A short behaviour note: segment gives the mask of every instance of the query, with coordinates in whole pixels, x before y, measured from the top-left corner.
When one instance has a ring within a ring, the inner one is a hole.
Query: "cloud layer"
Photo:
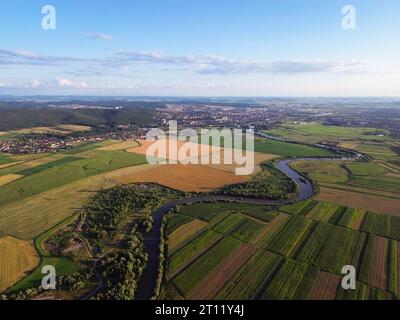
[[[218,56],[208,55],[166,55],[156,52],[117,52],[107,57],[95,59],[91,58],[83,58],[68,56],[49,56],[27,51],[0,49],[0,67],[10,65],[53,66],[62,66],[67,68],[67,73],[77,75],[99,75],[111,73],[123,75],[123,71],[136,66],[145,66],[149,68],[155,68],[159,71],[179,71],[207,75],[213,74],[218,75],[264,73],[298,74],[307,73],[345,73],[349,74],[358,73],[381,73],[386,72],[366,61],[357,60],[335,61],[313,60],[303,61],[299,60],[265,61],[237,60]],[[93,34],[102,38],[102,34]]]

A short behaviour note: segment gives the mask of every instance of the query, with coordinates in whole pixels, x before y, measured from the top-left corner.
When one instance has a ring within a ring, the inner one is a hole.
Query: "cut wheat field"
[[[31,241],[27,241],[19,240],[12,237],[8,236],[0,239],[0,292],[5,290],[18,280],[24,276],[26,272],[33,270],[39,263],[39,258]]]

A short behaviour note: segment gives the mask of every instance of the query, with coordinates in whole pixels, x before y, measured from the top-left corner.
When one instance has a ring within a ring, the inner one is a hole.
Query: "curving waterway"
[[[309,199],[316,193],[312,182],[293,169],[290,165],[291,162],[299,160],[316,161],[314,160],[335,161],[344,161],[354,159],[361,159],[365,156],[353,150],[346,149],[320,144],[313,145],[319,148],[329,149],[338,155],[328,158],[297,158],[282,160],[275,162],[275,167],[289,178],[296,183],[298,192],[293,198],[276,200],[270,199],[250,198],[246,198],[238,196],[218,195],[200,195],[171,201],[164,204],[153,212],[153,227],[151,232],[143,235],[145,249],[148,255],[148,259],[147,264],[138,283],[136,298],[138,300],[148,300],[152,298],[157,281],[158,276],[160,247],[160,239],[162,223],[164,215],[177,206],[194,204],[195,203],[218,202],[233,202],[247,204],[263,205],[278,206],[285,205]],[[283,139],[273,137],[263,133],[257,133],[258,136],[270,139],[288,142]]]

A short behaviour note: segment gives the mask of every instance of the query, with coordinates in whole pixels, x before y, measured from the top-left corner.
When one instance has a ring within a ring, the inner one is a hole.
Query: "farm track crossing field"
[[[31,241],[27,241],[19,240],[8,236],[6,237],[0,238],[0,293],[9,287],[22,277],[27,272],[35,268],[39,263],[39,258],[35,250]]]

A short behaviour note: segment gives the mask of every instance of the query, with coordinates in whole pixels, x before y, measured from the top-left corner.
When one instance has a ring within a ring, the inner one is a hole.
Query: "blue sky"
[[[396,0],[216,0],[120,0],[108,1],[74,0],[52,1],[20,0],[1,0],[0,8],[0,94],[63,94],[128,95],[237,96],[400,96],[400,41],[400,3]],[[56,9],[56,30],[43,30],[41,25],[43,5],[52,4]],[[356,10],[356,30],[342,29],[342,8],[351,4]]]

